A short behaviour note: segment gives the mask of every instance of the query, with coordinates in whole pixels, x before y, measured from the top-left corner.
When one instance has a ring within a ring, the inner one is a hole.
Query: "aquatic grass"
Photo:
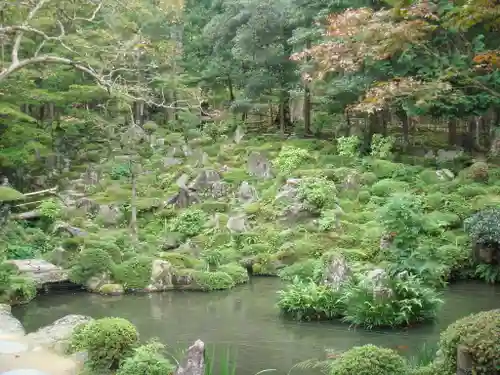
[[[438,343],[430,343],[426,342],[418,348],[415,354],[409,357],[408,360],[410,367],[415,368],[426,366],[430,365],[436,358],[436,355],[439,348]]]
[[[214,345],[211,352],[211,355],[207,355],[207,352],[205,352],[205,371],[204,375],[236,375],[237,369],[237,362],[235,353],[228,348],[218,356],[216,354],[216,349]],[[257,372],[255,375],[260,375],[269,372],[273,372],[278,370],[275,369],[265,369]],[[216,363],[218,366],[218,372],[216,369]]]

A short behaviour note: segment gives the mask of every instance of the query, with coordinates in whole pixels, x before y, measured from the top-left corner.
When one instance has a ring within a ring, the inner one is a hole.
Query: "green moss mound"
[[[176,366],[163,356],[161,352],[165,349],[163,345],[157,342],[151,342],[134,349],[134,355],[125,359],[116,373],[116,375],[137,375],[141,374],[154,375],[164,375],[173,373]]]
[[[365,346],[354,347],[340,355],[340,357],[332,362],[329,373],[331,375],[371,375],[375,374],[380,375],[404,375],[408,370],[406,361],[397,353],[390,349],[382,348],[372,345],[363,345]]]
[[[144,289],[150,282],[153,258],[151,257],[142,255],[135,257],[115,266],[113,270],[113,280],[121,284],[127,289]]]
[[[116,370],[121,362],[133,353],[133,349],[138,343],[139,337],[136,328],[127,319],[110,317],[92,321],[76,328],[73,334],[70,347],[72,351],[86,351],[88,354],[88,366],[94,370]]]
[[[500,309],[497,309],[469,315],[453,323],[441,334],[440,345],[444,358],[444,364],[445,370],[454,373],[456,368],[457,354],[457,347],[461,345],[465,346],[470,354],[475,365],[474,369],[477,375],[490,375],[495,374],[498,369],[500,358]]]

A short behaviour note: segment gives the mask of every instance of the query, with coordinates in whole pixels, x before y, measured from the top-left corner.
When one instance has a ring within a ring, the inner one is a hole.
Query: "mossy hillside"
[[[65,266],[78,268],[83,259],[81,251],[98,248],[108,254],[112,261],[108,271],[126,284],[124,274],[138,276],[133,285],[144,285],[147,276],[124,271],[138,256],[168,260],[179,273],[196,275],[202,272],[225,272],[225,265],[241,263],[256,275],[276,275],[291,265],[297,269],[288,271],[289,276],[300,271],[301,265],[331,253],[344,255],[354,269],[368,270],[372,267],[398,264],[397,259],[379,248],[381,236],[393,231],[381,218],[381,211],[387,210],[395,196],[405,193],[418,199],[420,208],[416,214],[422,224],[416,234],[415,255],[430,262],[398,265],[399,269],[419,272],[434,286],[454,278],[471,276],[472,269],[468,236],[462,231],[462,222],[473,213],[499,201],[500,171],[487,164],[487,179],[484,165],[473,165],[457,172],[454,179],[441,179],[436,173],[436,168],[395,162],[390,154],[380,147],[370,156],[361,158],[353,147],[335,147],[328,141],[255,137],[236,144],[227,141],[201,137],[190,145],[207,153],[204,168],[192,157],[184,157],[177,146],[175,156],[180,163],[168,164],[164,158],[175,145],[176,134],[165,136],[165,147],[157,149],[147,157],[134,162],[139,165],[136,203],[138,214],[137,240],[131,240],[129,226],[131,211],[131,177],[123,158],[116,157],[98,166],[100,178],[98,183],[84,186],[91,200],[99,204],[110,204],[119,208],[123,214],[113,225],[100,223],[98,216],[76,209],[62,213],[60,218],[86,231],[86,238],[73,238],[50,235],[50,246],[39,253],[52,260],[56,247],[62,245],[66,249]],[[179,190],[175,182],[183,174],[194,177],[203,169],[218,170],[229,191],[222,197],[203,197],[201,202],[184,210],[163,203]],[[275,199],[288,178],[303,178],[298,195],[308,213],[307,219],[292,222],[283,220],[281,213],[288,203]],[[266,179],[251,175],[247,168],[248,154],[261,151],[271,162],[276,178]],[[236,235],[227,228],[227,221],[236,212],[245,213],[249,229]],[[257,190],[258,201],[242,204],[237,198],[237,190],[245,180]],[[233,283],[223,282],[224,278],[208,275],[202,280],[221,280],[221,285],[210,289],[218,289],[238,284],[241,277],[234,275]]]

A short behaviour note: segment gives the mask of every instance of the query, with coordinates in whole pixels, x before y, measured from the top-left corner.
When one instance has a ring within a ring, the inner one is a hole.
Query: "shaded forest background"
[[[157,142],[157,133],[168,142],[169,133],[182,132],[187,140],[209,134],[232,134],[237,127],[246,133],[277,133],[334,140],[340,136],[359,135],[364,141],[362,147],[368,151],[373,134],[394,135],[401,155],[422,157],[433,149],[460,149],[491,158],[496,157],[498,148],[497,131],[500,120],[500,94],[498,66],[500,62],[500,6],[491,1],[418,1],[234,0],[131,0],[1,0],[0,9],[0,174],[22,192],[47,187],[59,176],[79,166],[99,162],[120,145],[121,134],[137,126],[150,135],[149,142]]]

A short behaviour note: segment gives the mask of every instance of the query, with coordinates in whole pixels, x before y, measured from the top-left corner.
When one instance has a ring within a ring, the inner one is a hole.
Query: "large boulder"
[[[11,306],[4,304],[0,304],[0,335],[21,335],[21,336],[25,335],[25,331],[22,325],[19,320],[14,317],[11,312]]]
[[[75,328],[81,324],[90,322],[92,318],[87,316],[79,315],[68,315],[57,320],[52,324],[27,335],[26,338],[30,340],[34,344],[38,346],[52,350],[61,355],[67,352],[71,337]]]

